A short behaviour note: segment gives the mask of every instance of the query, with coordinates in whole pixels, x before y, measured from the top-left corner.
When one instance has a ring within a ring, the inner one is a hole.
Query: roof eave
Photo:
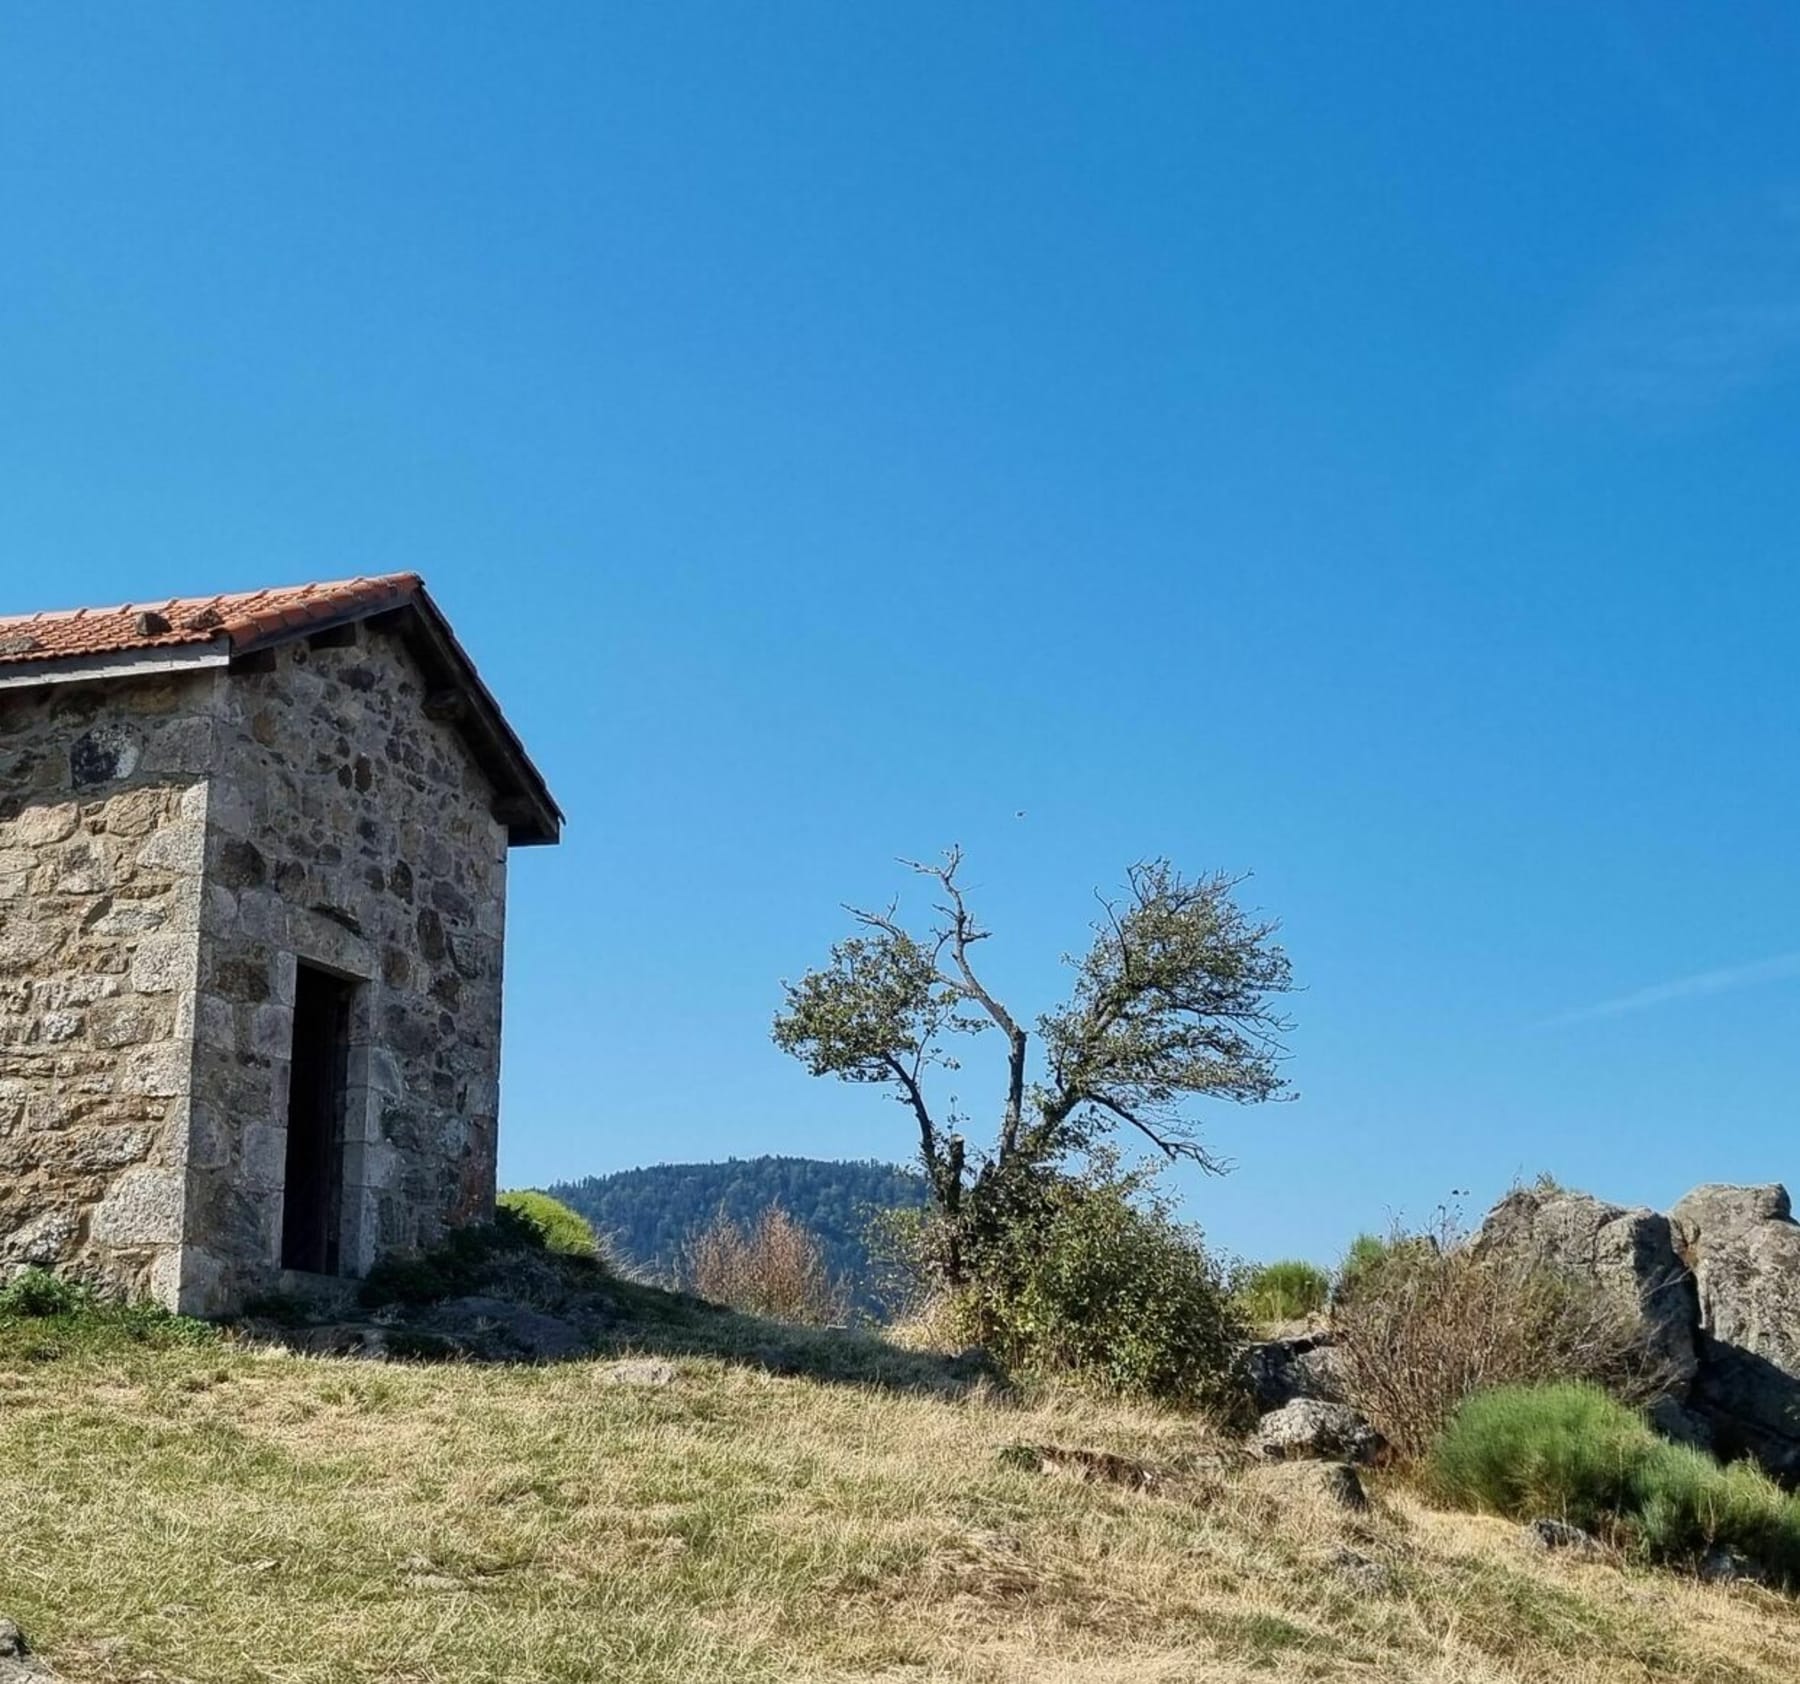
[[[0,689],[140,678],[226,666],[232,657],[232,648],[225,638],[208,641],[112,651],[82,656],[51,656],[38,660],[16,660],[0,663]]]
[[[231,638],[230,647],[235,660],[303,638],[309,638],[348,625],[353,625],[409,605],[423,588],[415,583],[398,585],[379,597],[357,601],[332,614],[308,616],[303,623],[276,625],[253,636],[239,636]]]
[[[474,754],[498,789],[494,816],[507,826],[509,846],[547,846],[559,843],[564,817],[545,781],[445,617],[422,584],[399,609],[402,636],[409,636],[425,668],[450,678],[468,703],[459,725]]]
[[[359,601],[336,614],[271,627],[251,637],[218,637],[186,644],[177,643],[84,656],[49,656],[40,660],[0,661],[0,690],[144,677],[237,665],[284,644],[362,622],[388,622],[410,644],[427,677],[461,700],[454,713],[455,725],[496,791],[493,815],[506,828],[509,847],[544,846],[558,843],[564,818],[544,780],[444,616],[414,575],[383,595]]]

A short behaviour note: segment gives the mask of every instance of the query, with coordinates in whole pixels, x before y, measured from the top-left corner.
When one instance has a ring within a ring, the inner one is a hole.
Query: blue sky
[[[767,1042],[778,990],[840,931],[839,903],[905,886],[892,858],[961,841],[988,921],[995,979],[1023,1012],[1051,1004],[1092,903],[1139,856],[1249,871],[1302,976],[1290,1106],[1216,1110],[1210,1138],[1241,1166],[1227,1181],[1187,1184],[1193,1214],[1228,1249],[1330,1257],[1354,1232],[1467,1191],[1469,1210],[1540,1168],[1622,1199],[1665,1203],[1699,1180],[1791,1178],[1800,1070],[1796,525],[1800,512],[1800,13],[1778,4],[1397,6],[457,5],[9,5],[0,19],[0,594],[11,611],[417,567],[459,627],[571,815],[564,847],[514,856],[503,1176],[511,1182],[729,1152],[905,1156],[906,1118],[877,1094],[812,1082]]]

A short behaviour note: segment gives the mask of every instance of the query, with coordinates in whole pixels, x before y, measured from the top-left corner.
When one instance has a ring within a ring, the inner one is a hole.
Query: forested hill
[[[749,1221],[777,1202],[818,1236],[832,1272],[845,1276],[861,1295],[869,1271],[863,1236],[868,1210],[922,1205],[926,1199],[925,1181],[915,1172],[877,1161],[831,1161],[797,1157],[765,1156],[716,1162],[656,1165],[552,1185],[546,1190],[586,1216],[611,1242],[623,1260],[661,1278],[674,1276],[684,1242],[723,1210],[733,1221]]]

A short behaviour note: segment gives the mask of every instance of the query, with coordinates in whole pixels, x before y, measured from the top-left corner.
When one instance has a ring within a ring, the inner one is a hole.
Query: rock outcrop
[[[1382,1439],[1363,1416],[1344,1404],[1308,1399],[1299,1399],[1262,1416],[1251,1442],[1252,1451],[1270,1460],[1317,1460],[1369,1464],[1377,1463],[1386,1447]]]
[[[1591,1282],[1632,1322],[1663,1393],[1648,1410],[1650,1422],[1663,1436],[1731,1460],[1749,1456],[1789,1487],[1800,1488],[1800,1232],[1785,1187],[1702,1185],[1665,1215],[1549,1185],[1516,1190],[1494,1206],[1471,1243],[1476,1254],[1503,1264],[1552,1268]],[[1261,1417],[1249,1447],[1267,1461],[1379,1463],[1388,1447],[1367,1420],[1344,1402],[1340,1357],[1329,1328],[1311,1328],[1260,1341],[1246,1352],[1246,1367]]]
[[[1474,1243],[1481,1254],[1535,1260],[1588,1278],[1640,1326],[1644,1347],[1667,1373],[1671,1394],[1681,1396],[1692,1385],[1699,1367],[1696,1333],[1699,1312],[1693,1279],[1677,1249],[1670,1219],[1643,1207],[1629,1208],[1607,1203],[1588,1194],[1555,1188],[1525,1188],[1508,1195],[1489,1213]]]
[[[54,1684],[55,1675],[49,1665],[33,1654],[18,1626],[9,1619],[0,1616],[0,1684]]]
[[[1701,1186],[1681,1200],[1670,1213],[1676,1239],[1697,1286],[1700,1369],[1689,1400],[1690,1410],[1709,1422],[1717,1450],[1725,1456],[1750,1454],[1788,1483],[1800,1482],[1800,1225],[1794,1221],[1786,1189],[1774,1186]]]
[[[1259,1478],[1261,1486],[1285,1505],[1310,1503],[1357,1514],[1369,1509],[1369,1500],[1356,1468],[1345,1461],[1297,1461],[1272,1464]]]
[[[1473,1244],[1486,1255],[1544,1263],[1591,1280],[1638,1320],[1645,1345],[1668,1374],[1667,1394],[1651,1411],[1651,1420],[1667,1437],[1709,1448],[1725,1459],[1751,1456],[1783,1482],[1800,1487],[1800,1234],[1785,1187],[1702,1185],[1680,1201],[1666,1217],[1641,1207],[1629,1209],[1560,1188],[1525,1188],[1500,1201],[1484,1222]]]
[[[1329,1402],[1343,1401],[1342,1363],[1329,1331],[1314,1329],[1300,1334],[1266,1339],[1253,1344],[1247,1352],[1246,1367],[1259,1412],[1274,1411],[1300,1398]]]

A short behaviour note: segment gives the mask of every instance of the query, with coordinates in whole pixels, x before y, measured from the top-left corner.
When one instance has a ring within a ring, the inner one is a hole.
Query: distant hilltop
[[[844,1161],[769,1155],[714,1162],[654,1165],[554,1184],[544,1189],[582,1214],[607,1238],[621,1261],[656,1279],[671,1280],[678,1274],[682,1249],[692,1235],[722,1212],[738,1223],[751,1221],[772,1204],[778,1204],[816,1235],[832,1272],[846,1278],[858,1303],[868,1307],[871,1268],[863,1237],[871,1210],[917,1207],[927,1202],[927,1184],[916,1171],[873,1160]]]

